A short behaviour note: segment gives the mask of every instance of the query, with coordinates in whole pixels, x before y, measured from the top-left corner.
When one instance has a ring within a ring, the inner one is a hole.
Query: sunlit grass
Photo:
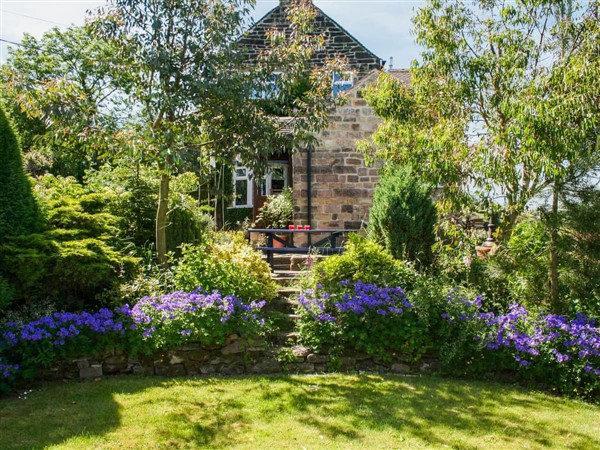
[[[0,448],[115,448],[256,448],[265,449],[338,448],[431,448],[444,447],[467,448],[600,448],[600,407],[499,385],[432,378],[354,375],[263,377],[238,379],[168,379],[131,377],[109,378],[97,382],[53,384],[36,390],[25,397],[0,399]]]

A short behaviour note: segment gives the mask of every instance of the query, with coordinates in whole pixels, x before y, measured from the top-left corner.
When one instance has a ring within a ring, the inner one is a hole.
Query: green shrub
[[[395,258],[379,244],[356,234],[350,234],[349,239],[345,246],[345,250],[342,254],[329,257],[312,266],[308,284],[312,287],[320,283],[327,292],[334,292],[342,281],[359,282],[393,287],[400,286],[406,290],[410,290],[418,276],[417,272],[408,264]]]
[[[326,347],[332,356],[340,356],[348,351],[359,351],[388,362],[398,355],[402,359],[419,360],[431,346],[427,333],[427,327],[413,310],[413,305],[407,301],[405,292],[399,287],[391,288],[362,283],[341,282],[334,292],[325,291],[319,286],[315,289],[308,289],[299,295],[298,320],[299,341],[321,352]]]
[[[208,292],[218,290],[225,295],[235,295],[246,301],[269,299],[275,298],[277,288],[271,278],[270,268],[259,252],[254,251],[250,245],[245,241],[241,232],[214,233],[207,241],[197,245],[182,245],[182,253],[172,270],[174,284],[176,289],[190,291],[199,287]]]
[[[0,311],[1,311],[10,306],[13,301],[15,293],[15,289],[0,275]]]
[[[188,292],[179,291],[157,297],[144,297],[129,311],[135,325],[130,333],[135,335],[133,341],[138,344],[138,351],[149,354],[159,351],[164,351],[189,342],[199,343],[206,347],[222,345],[228,336],[256,337],[262,330],[265,321],[260,315],[266,301],[254,302],[244,302],[234,296],[227,296],[217,291],[207,294],[198,291]]]
[[[394,167],[386,170],[383,174],[380,182],[374,194],[373,205],[369,214],[368,234],[370,238],[379,242],[396,258],[414,261],[418,264],[431,264],[433,256],[431,248],[435,241],[434,227],[437,220],[436,208],[431,196],[432,192],[431,188],[423,183],[406,168]]]
[[[225,225],[227,229],[237,230],[242,229],[245,223],[249,223],[252,219],[253,209],[251,208],[227,208],[225,211]]]
[[[331,256],[312,266],[307,278],[303,281],[306,298],[314,297],[315,292],[320,303],[337,320],[333,322],[326,320],[315,320],[314,312],[303,306],[298,309],[300,316],[297,329],[302,343],[315,348],[328,347],[330,352],[339,354],[349,350],[359,350],[383,359],[389,359],[398,353],[415,360],[433,348],[435,330],[440,321],[440,308],[445,287],[435,280],[431,280],[419,273],[408,263],[396,259],[379,244],[356,234],[351,234],[343,254]],[[337,306],[346,295],[351,295],[350,288],[362,289],[364,285],[376,286],[374,289],[401,288],[406,295],[405,299],[412,305],[401,314],[390,314],[382,315],[376,310],[361,314],[336,311]]]
[[[15,290],[13,306],[19,309],[41,303],[51,302],[59,309],[76,310],[86,308],[93,309],[116,300],[116,289],[121,282],[133,273],[138,259],[123,255],[120,251],[124,243],[117,237],[118,218],[104,211],[108,200],[104,194],[88,193],[74,178],[63,178],[47,175],[41,178],[35,190],[46,218],[46,230],[39,233],[11,237],[0,245],[0,265],[2,274]]]
[[[260,209],[256,221],[256,227],[272,229],[286,229],[293,219],[293,198],[291,188],[286,188],[278,195],[268,196],[266,202]]]
[[[21,153],[17,138],[10,125],[4,112],[0,107],[0,242],[7,236],[11,236],[35,232],[40,229],[40,220],[38,207],[32,193],[30,182],[23,169]]]
[[[104,195],[107,200],[105,210],[118,218],[118,235],[122,240],[133,243],[140,254],[155,241],[155,223],[159,184],[159,176],[150,169],[123,160],[119,165],[113,166],[107,165],[96,171],[88,172],[86,179],[88,189]],[[178,247],[184,243],[198,243],[204,233],[214,229],[214,221],[189,193],[195,193],[199,182],[197,175],[187,172],[173,178],[169,209],[167,235],[167,251],[178,252]]]
[[[104,192],[110,200],[106,205],[107,211],[119,218],[119,235],[122,239],[132,243],[139,248],[154,242],[155,236],[155,222],[158,187],[157,176],[149,169],[137,164],[128,164],[124,161],[122,165],[113,166],[107,165],[96,171],[88,171],[86,178],[86,187],[94,192]]]
[[[583,187],[576,190],[573,196],[564,199],[564,216],[560,242],[561,246],[559,265],[560,278],[565,287],[563,296],[565,309],[571,312],[582,312],[600,319],[600,190],[596,187]]]
[[[522,218],[515,226],[509,240],[501,245],[496,255],[480,260],[473,260],[470,282],[489,298],[505,307],[512,302],[518,302],[531,309],[549,309],[549,279],[550,263],[549,252],[550,234],[546,223],[538,217],[531,215]],[[566,311],[586,313],[596,317],[600,316],[600,303],[598,299],[600,292],[600,252],[594,251],[595,238],[600,237],[600,233],[595,234],[593,220],[578,231],[564,220],[558,244],[559,268],[558,266],[559,294]]]
[[[110,246],[105,239],[82,238],[76,234],[72,239],[65,239],[64,235],[57,236],[57,232],[47,232],[38,234],[14,237],[0,247],[0,262],[4,267],[4,275],[15,288],[15,297],[19,302],[16,307],[51,300],[59,309],[76,310],[86,308],[95,309],[100,306],[96,301],[99,295],[112,290],[124,279],[126,274],[133,272],[137,259],[121,255]]]
[[[183,244],[192,244],[201,242],[209,231],[214,230],[215,226],[213,218],[204,212],[197,204],[196,200],[186,195],[181,194],[171,198],[171,210],[168,215],[169,225],[167,229],[167,247],[168,251],[179,252],[179,247]]]

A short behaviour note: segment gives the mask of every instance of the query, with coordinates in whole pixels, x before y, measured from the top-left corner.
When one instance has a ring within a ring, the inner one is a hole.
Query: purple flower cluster
[[[57,346],[62,346],[70,339],[74,338],[86,330],[98,334],[105,334],[109,332],[125,333],[123,317],[118,317],[115,313],[121,313],[120,309],[113,311],[106,309],[102,309],[96,313],[83,312],[79,313],[59,312],[28,323],[21,326],[13,321],[5,324],[0,341],[0,346],[10,348],[15,346],[20,342],[34,342],[46,340]]]
[[[127,304],[122,308],[123,312],[130,316],[133,321],[132,329],[139,329],[142,333],[143,337],[147,338],[151,336],[157,331],[157,327],[174,322],[193,322],[195,318],[201,317],[203,313],[211,312],[216,315],[221,323],[225,323],[238,316],[245,321],[255,320],[260,325],[264,324],[264,319],[259,318],[259,311],[266,305],[265,301],[245,303],[233,295],[224,295],[215,290],[210,295],[198,289],[191,292],[179,291],[158,297],[143,297],[131,310]],[[178,330],[179,336],[190,336],[194,334],[194,328],[187,327]]]
[[[600,376],[600,330],[595,319],[579,314],[573,319],[558,315],[545,314],[533,315],[523,306],[515,303],[509,305],[508,313],[496,315],[492,312],[480,312],[481,299],[470,302],[464,299],[455,299],[451,293],[447,298],[453,312],[444,312],[441,316],[450,322],[459,321],[465,322],[474,321],[479,322],[485,330],[477,337],[488,349],[495,350],[502,348],[513,350],[515,359],[521,366],[529,366],[534,359],[546,358],[561,364],[576,360],[585,364],[584,371]]]
[[[114,310],[102,309],[96,313],[83,312],[79,313],[61,312],[21,325],[14,322],[6,323],[0,330],[0,355],[4,351],[11,351],[18,359],[25,347],[34,352],[44,353],[44,348],[62,348],[69,342],[82,335],[94,337],[115,333],[119,335],[127,333],[148,338],[165,328],[183,338],[191,337],[200,330],[206,336],[235,317],[243,321],[261,325],[265,322],[259,315],[260,309],[264,307],[266,301],[245,303],[233,296],[224,296],[217,291],[207,294],[198,290],[191,292],[176,292],[156,298],[144,297],[132,309],[128,304]],[[7,378],[20,369],[19,365],[10,363],[0,357],[0,377]],[[170,343],[159,339],[155,344],[159,346]]]
[[[314,320],[321,322],[335,322],[337,314],[347,312],[359,315],[374,311],[380,316],[399,315],[413,306],[405,299],[405,292],[400,288],[379,287],[375,285],[358,282],[354,285],[348,281],[342,281],[340,285],[349,289],[349,291],[340,296],[339,294],[332,299],[332,295],[326,292],[321,292],[318,285],[316,290],[308,289],[299,294],[299,302],[306,311],[311,315]]]
[[[0,375],[4,378],[8,378],[13,374],[18,371],[20,367],[19,366],[18,364],[9,364],[1,362],[3,361],[1,357],[0,358]]]

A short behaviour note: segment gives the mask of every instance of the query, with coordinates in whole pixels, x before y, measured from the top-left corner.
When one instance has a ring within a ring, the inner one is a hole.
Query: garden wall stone
[[[186,344],[169,351],[151,356],[142,356],[133,358],[120,351],[109,351],[101,355],[79,358],[49,369],[43,369],[38,372],[38,379],[96,379],[108,375],[152,375],[168,377],[201,376],[265,375],[269,374],[346,372],[355,373],[380,373],[414,374],[431,372],[439,368],[436,360],[427,358],[416,363],[409,363],[395,356],[391,361],[383,361],[364,354],[354,353],[339,357],[334,357],[326,353],[316,353],[306,346],[274,347],[266,343],[259,344],[246,342],[232,335],[223,347],[206,348],[196,343]]]

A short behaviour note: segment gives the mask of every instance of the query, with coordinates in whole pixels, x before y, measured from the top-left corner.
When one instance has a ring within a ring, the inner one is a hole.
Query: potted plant
[[[287,229],[293,218],[293,201],[291,188],[287,187],[280,194],[276,195],[268,196],[266,202],[260,209],[255,222],[255,227],[269,229]],[[283,247],[283,244],[275,240],[273,241],[274,247]],[[279,238],[285,239],[286,235],[278,235]]]

